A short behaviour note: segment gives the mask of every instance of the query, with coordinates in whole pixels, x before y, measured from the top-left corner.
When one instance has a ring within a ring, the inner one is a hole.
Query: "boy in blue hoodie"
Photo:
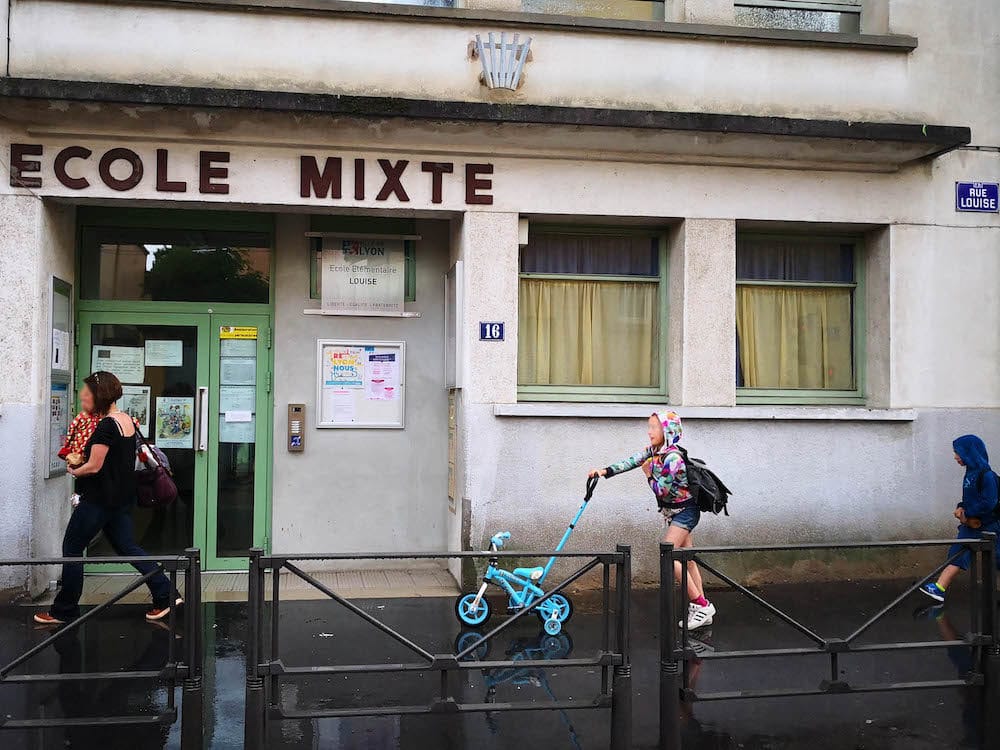
[[[985,444],[977,435],[965,435],[954,440],[953,447],[956,462],[965,468],[961,501],[953,514],[959,521],[957,540],[981,538],[983,532],[1000,532],[1000,509],[998,505],[998,476],[990,467]],[[937,581],[925,584],[921,589],[923,593],[938,602],[944,602],[946,590],[952,581],[960,572],[968,569],[972,554],[966,549],[963,554],[943,570]],[[957,544],[949,548],[948,557],[962,552],[963,547]],[[1000,541],[998,541],[998,559],[1000,559]]]

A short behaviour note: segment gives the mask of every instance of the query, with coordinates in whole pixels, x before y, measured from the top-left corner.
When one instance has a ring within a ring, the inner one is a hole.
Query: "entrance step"
[[[456,581],[446,569],[423,567],[405,569],[348,570],[344,571],[309,573],[313,578],[347,599],[372,598],[449,597],[460,593]],[[247,600],[249,574],[240,572],[221,572],[202,574],[203,589],[202,596],[204,602],[238,602]],[[102,603],[124,588],[138,576],[130,574],[94,574],[86,576],[81,604],[90,606]],[[307,600],[319,600],[327,598],[323,593],[296,576],[283,572],[279,583],[282,601]],[[145,603],[149,601],[148,590],[144,587],[123,598],[123,603]],[[55,594],[48,594],[32,605],[50,604]],[[267,575],[266,588],[269,596],[271,587],[271,574]]]

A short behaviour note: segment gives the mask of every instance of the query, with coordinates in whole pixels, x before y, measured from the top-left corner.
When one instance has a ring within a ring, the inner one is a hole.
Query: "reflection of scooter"
[[[543,632],[532,638],[514,638],[505,652],[510,661],[562,660],[568,657],[573,650],[573,642],[568,633],[564,631],[555,636]],[[517,686],[540,687],[552,701],[557,701],[543,668],[534,666],[482,669],[486,690],[485,703],[496,703],[497,687],[506,683]],[[479,641],[477,647],[462,660],[468,661],[486,660],[490,650],[490,641],[482,641],[480,633],[473,631],[464,631],[457,636],[455,644],[456,653]],[[561,719],[568,729],[572,747],[581,750],[581,745],[573,726],[564,710],[559,710]],[[486,711],[486,723],[495,736],[499,731],[494,714]]]

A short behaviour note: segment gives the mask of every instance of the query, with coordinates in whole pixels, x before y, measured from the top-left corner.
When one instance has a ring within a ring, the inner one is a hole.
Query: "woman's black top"
[[[136,443],[135,434],[126,437],[122,433],[114,417],[105,417],[98,424],[84,449],[84,461],[89,461],[93,445],[107,445],[108,451],[103,466],[96,474],[76,478],[76,490],[82,501],[112,508],[124,507],[134,502],[136,497],[135,469]]]

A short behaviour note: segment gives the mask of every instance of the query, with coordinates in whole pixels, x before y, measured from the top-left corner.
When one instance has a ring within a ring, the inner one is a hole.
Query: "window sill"
[[[912,409],[872,409],[856,406],[744,406],[722,407],[693,407],[671,406],[684,419],[803,421],[907,422],[916,420],[916,411]],[[662,411],[664,406],[659,404],[551,403],[536,403],[494,404],[494,415],[500,417],[561,417],[584,418],[645,418],[655,411]]]
[[[423,21],[451,23],[459,22],[492,23],[562,31],[642,35],[727,42],[741,42],[788,46],[831,47],[909,53],[917,48],[917,39],[911,36],[892,34],[882,35],[823,32],[703,24],[679,22],[602,19],[582,16],[439,7],[344,0],[139,0],[151,4],[174,3],[216,10],[220,8],[258,11],[263,8],[272,13],[300,13],[334,16],[366,17],[389,20],[419,19]]]

